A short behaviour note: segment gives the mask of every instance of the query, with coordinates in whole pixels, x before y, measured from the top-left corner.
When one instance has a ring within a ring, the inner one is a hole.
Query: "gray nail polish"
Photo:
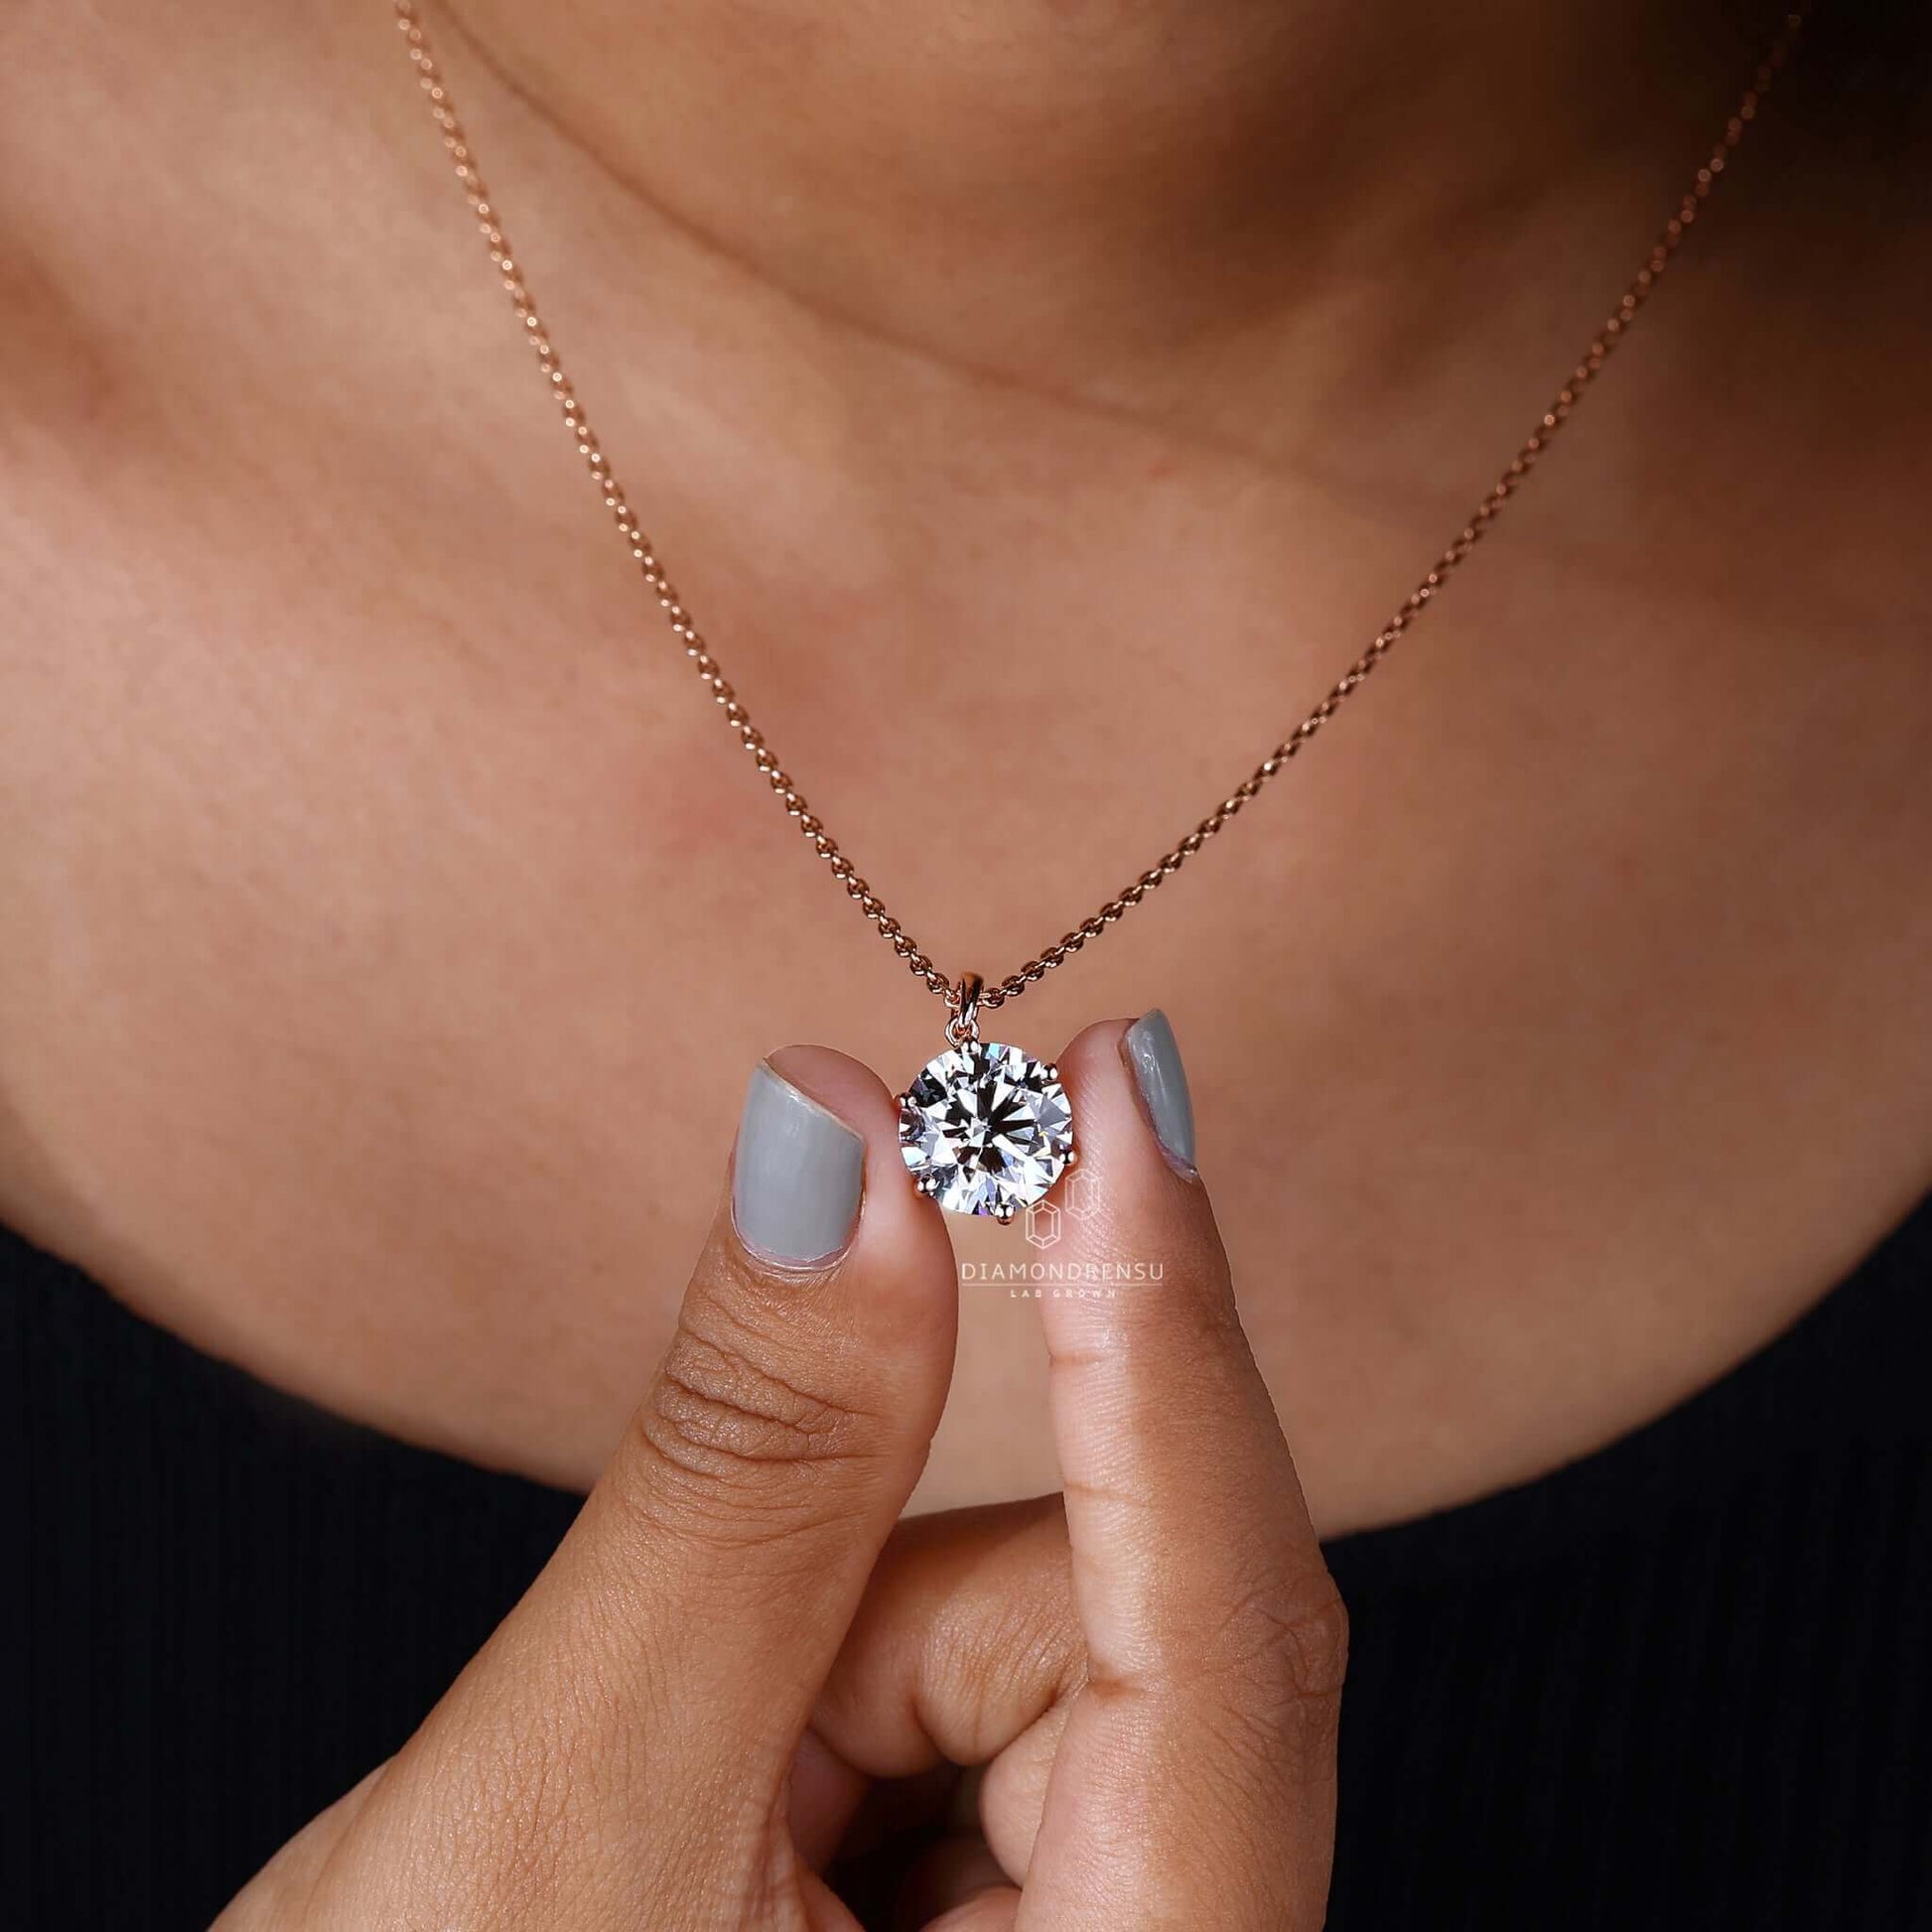
[[[1164,1013],[1157,1009],[1148,1013],[1127,1030],[1123,1044],[1159,1143],[1171,1161],[1191,1175],[1195,1171],[1195,1129],[1187,1080],[1172,1027]]]
[[[771,1260],[796,1266],[821,1263],[837,1255],[851,1239],[861,1200],[865,1148],[862,1137],[762,1062],[755,1068],[746,1094],[734,1164],[732,1198],[735,1225],[746,1246]]]

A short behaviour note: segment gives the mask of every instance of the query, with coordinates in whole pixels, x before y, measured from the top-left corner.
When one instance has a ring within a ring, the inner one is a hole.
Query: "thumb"
[[[586,1513],[587,1552],[599,1572],[629,1579],[637,1612],[676,1653],[670,1681],[690,1723],[742,1752],[746,1736],[778,1732],[794,1743],[859,1602],[872,1568],[921,1473],[951,1376],[957,1313],[956,1268],[940,1214],[908,1185],[897,1146],[897,1105],[870,1069],[825,1047],[790,1047],[755,1068],[745,1100],[728,1196],[686,1294],[674,1337]]]
[[[880,1553],[920,1473],[950,1378],[956,1323],[956,1272],[939,1211],[908,1185],[897,1147],[897,1105],[870,1070],[825,1048],[791,1047],[756,1068],[746,1099],[727,1196],[688,1288],[674,1339],[585,1508],[546,1570],[390,1770],[388,1799],[452,1816],[475,1808],[519,1820],[518,1838],[560,1837],[591,1869],[574,1870],[558,1889],[728,1888],[772,1822],[782,1826],[784,1781],[808,1717]]]

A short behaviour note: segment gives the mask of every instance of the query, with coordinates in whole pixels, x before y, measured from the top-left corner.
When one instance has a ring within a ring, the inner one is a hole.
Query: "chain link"
[[[395,15],[429,110],[515,314],[594,483],[667,623],[745,751],[844,891],[919,981],[959,1015],[971,980],[977,1011],[995,1011],[1098,938],[1218,835],[1308,745],[1376,669],[1491,528],[1561,430],[1667,271],[1789,57],[1805,18],[1790,12],[1716,145],[1639,270],[1542,416],[1466,522],[1365,648],[1318,702],[1225,798],[1158,861],[1053,943],[1002,980],[981,989],[974,975],[950,981],[888,909],[808,804],[728,681],[627,501],[565,370],[480,173],[414,0],[394,0]]]

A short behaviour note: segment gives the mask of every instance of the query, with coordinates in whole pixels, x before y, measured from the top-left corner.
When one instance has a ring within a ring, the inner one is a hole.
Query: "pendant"
[[[900,1153],[916,1186],[949,1212],[993,1216],[1004,1224],[1047,1194],[1062,1173],[1076,1164],[1071,1111],[1055,1065],[1035,1058],[1016,1046],[979,1038],[980,976],[968,974],[957,992],[958,1009],[946,1026],[948,1048],[926,1064],[899,1098]]]

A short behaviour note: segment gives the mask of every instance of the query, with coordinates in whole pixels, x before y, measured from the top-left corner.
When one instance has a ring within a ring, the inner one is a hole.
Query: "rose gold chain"
[[[1490,528],[1545,452],[1666,272],[1789,56],[1805,16],[1790,12],[1716,145],[1634,278],[1539,421],[1462,528],[1351,665],[1298,725],[1235,788],[1152,867],[1021,968],[977,993],[980,1011],[997,1009],[1097,938],[1178,870],[1243,809],[1327,723],[1389,653]],[[804,799],[723,673],[629,505],[568,377],[511,249],[429,43],[415,0],[393,0],[396,18],[435,123],[514,311],[594,482],[662,613],[744,749],[844,890],[919,980],[958,1013],[967,980],[951,981],[893,916]]]

